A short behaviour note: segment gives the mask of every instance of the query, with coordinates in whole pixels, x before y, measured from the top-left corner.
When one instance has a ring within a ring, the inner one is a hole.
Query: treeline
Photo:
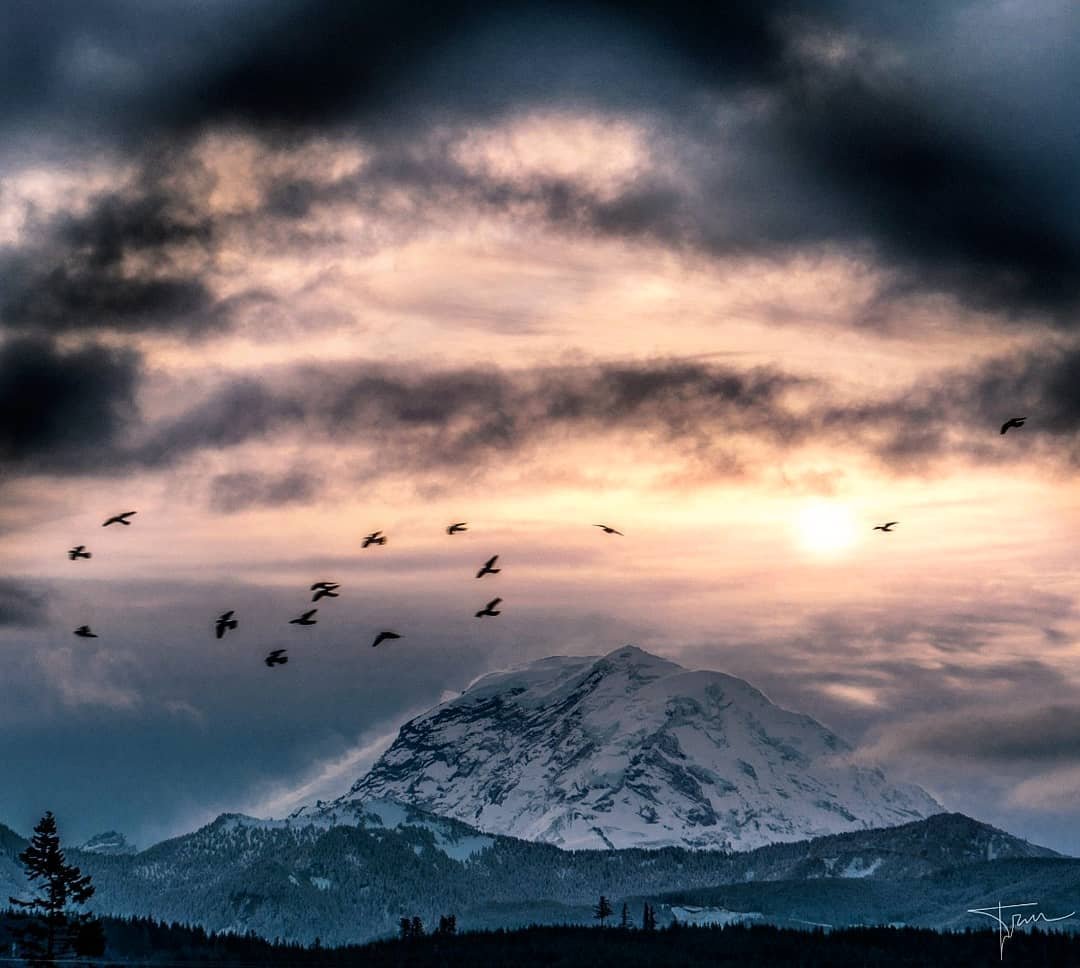
[[[910,968],[942,965],[951,968],[982,968],[998,961],[998,937],[993,931],[938,932],[911,928],[851,928],[823,932],[761,926],[694,927],[678,925],[646,931],[636,927],[541,926],[515,930],[455,933],[447,921],[430,932],[410,932],[403,938],[335,948],[264,940],[253,935],[214,934],[197,927],[163,923],[144,918],[102,919],[106,943],[104,957],[80,960],[79,964],[106,966],[170,964],[335,966],[472,968],[486,964],[511,964],[525,968],[581,965],[590,968],[635,968],[667,963],[696,968],[721,965],[794,966],[801,968]],[[1080,965],[1080,937],[1063,933],[1026,931],[1006,941],[1005,961],[1026,966]],[[8,950],[21,913],[0,913],[0,952]]]

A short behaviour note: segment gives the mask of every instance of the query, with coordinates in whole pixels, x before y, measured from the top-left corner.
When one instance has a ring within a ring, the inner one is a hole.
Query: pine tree
[[[606,919],[612,915],[613,911],[608,899],[605,895],[601,895],[594,913],[594,918],[600,921],[601,927],[604,927]]]
[[[443,915],[440,916],[437,934],[442,935],[452,935],[456,934],[456,915]]]
[[[24,899],[9,897],[9,903],[31,916],[19,933],[20,952],[33,966],[48,966],[75,949],[81,934],[86,931],[91,919],[89,915],[72,913],[69,907],[86,903],[95,892],[89,875],[83,875],[78,867],[66,863],[53,813],[47,811],[35,828],[31,843],[18,857],[25,869],[29,881],[34,885],[32,898]]]
[[[625,930],[630,928],[629,912],[627,903],[625,901],[621,909],[620,928]]]
[[[411,936],[412,923],[408,917],[401,917],[399,922],[400,928],[400,937],[404,940],[410,938]]]
[[[416,938],[424,937],[424,929],[422,919],[418,916],[414,916],[411,921],[410,936]]]
[[[655,912],[651,904],[645,903],[643,913],[643,919],[642,926],[644,931],[648,932],[655,931],[656,927],[656,923]]]

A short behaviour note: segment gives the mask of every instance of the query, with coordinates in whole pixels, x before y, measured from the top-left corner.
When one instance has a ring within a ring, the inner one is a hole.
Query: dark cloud
[[[0,578],[0,626],[23,627],[30,627],[42,624],[45,619],[47,611],[44,595],[13,579]]]
[[[146,441],[116,456],[124,464],[158,467],[205,448],[221,448],[293,433],[304,439],[371,448],[378,456],[369,469],[371,476],[438,469],[468,474],[559,434],[602,434],[623,430],[647,435],[657,443],[681,442],[708,448],[710,428],[727,420],[742,433],[777,442],[799,437],[805,431],[782,404],[783,393],[803,381],[767,368],[743,371],[695,364],[662,362],[645,366],[602,365],[588,368],[554,368],[520,372],[484,369],[420,373],[377,365],[300,368],[275,381],[245,380],[226,386],[173,422],[152,429]]]
[[[32,236],[23,245],[0,252],[0,274],[5,282],[0,301],[0,323],[12,330],[35,333],[91,329],[130,331],[160,328],[198,332],[217,322],[212,298],[198,268],[179,269],[175,263],[177,253],[206,252],[212,237],[211,221],[196,209],[197,199],[186,198],[178,188],[166,188],[166,178],[177,159],[152,155],[144,161],[142,176],[133,186],[105,193],[93,200],[88,213],[77,215],[63,213],[30,231]]]
[[[12,338],[0,345],[0,456],[5,472],[67,472],[108,467],[123,430],[134,417],[139,358],[134,352],[93,344],[66,351],[41,337]]]
[[[1080,764],[1080,706],[1055,704],[1021,710],[1011,709],[965,710],[963,714],[932,718],[907,728],[895,741],[904,749],[934,756],[980,763],[1045,764]]]
[[[15,467],[66,473],[115,473],[170,467],[197,453],[277,441],[334,442],[340,447],[379,455],[367,465],[370,476],[436,471],[468,475],[552,441],[625,434],[711,469],[712,477],[743,474],[742,453],[756,463],[823,437],[870,457],[897,475],[930,472],[938,459],[960,455],[987,464],[1030,458],[1072,467],[1080,458],[1080,349],[1064,349],[995,360],[974,369],[953,371],[879,399],[837,401],[829,384],[769,367],[742,369],[729,365],[664,360],[516,370],[489,368],[426,371],[377,363],[309,365],[227,382],[176,416],[148,425],[134,421],[135,357],[95,346],[63,355],[46,341],[10,341],[0,362],[0,400],[11,400],[1,438]],[[212,486],[211,503],[219,511],[308,500],[320,489],[320,479],[313,474],[242,468],[219,477]],[[1029,416],[1028,426],[1003,443],[998,425],[1013,414]]]
[[[210,483],[210,508],[221,513],[233,513],[253,507],[275,507],[308,501],[315,495],[320,483],[318,477],[303,471],[295,471],[282,475],[276,475],[242,471],[218,475]]]
[[[988,69],[955,72],[956,43],[978,60],[978,44],[1006,53],[1024,49],[1024,38],[995,10],[969,10],[964,21],[953,4],[923,3],[917,18],[880,3],[875,17],[860,5],[779,0],[757,4],[562,2],[460,3],[247,2],[229,9],[159,7],[152,12],[114,0],[88,11],[74,3],[59,3],[45,25],[24,12],[6,12],[9,35],[22,39],[0,77],[8,82],[0,114],[45,124],[56,114],[138,132],[137,145],[148,137],[183,141],[209,125],[240,124],[283,143],[301,133],[358,128],[372,144],[416,146],[445,121],[467,125],[538,107],[596,108],[643,118],[668,142],[677,179],[645,178],[614,198],[593,198],[579,186],[552,181],[527,188],[550,218],[570,228],[654,239],[723,255],[733,252],[783,253],[805,246],[839,247],[871,255],[895,272],[889,297],[913,291],[946,292],[979,309],[1046,316],[1072,327],[1080,297],[1080,197],[1075,188],[1077,108],[1054,88],[1080,78],[1074,59],[1055,74],[1034,66],[1017,79]],[[46,260],[14,274],[36,293],[51,272],[58,291],[12,304],[46,324],[84,312],[81,296],[121,319],[153,317],[154,312],[197,314],[205,295],[192,280],[158,279],[159,288],[108,296],[76,270],[74,280]],[[313,186],[293,180],[272,190],[267,210],[296,218],[309,211]],[[408,164],[400,151],[387,159],[401,180],[460,179],[445,163]],[[473,184],[472,190],[491,204],[512,200],[520,187]],[[1033,41],[1050,42],[1031,24]]]

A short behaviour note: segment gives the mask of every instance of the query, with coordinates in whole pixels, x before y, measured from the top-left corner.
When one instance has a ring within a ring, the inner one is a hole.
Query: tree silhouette
[[[31,915],[19,931],[19,945],[22,956],[33,966],[51,966],[56,959],[74,951],[81,940],[95,947],[98,939],[87,929],[91,919],[88,914],[75,914],[69,910],[72,906],[86,903],[95,892],[89,875],[83,875],[78,867],[67,864],[61,845],[54,816],[50,811],[45,814],[34,829],[34,834],[28,847],[18,856],[32,885],[33,895],[25,900],[9,896],[9,903]]]
[[[400,928],[400,935],[401,939],[408,939],[411,935],[412,924],[408,917],[401,917],[399,922]]]
[[[423,922],[419,916],[414,916],[412,919],[410,929],[410,936],[416,938],[423,937],[425,932],[424,931]]]
[[[630,925],[629,912],[627,903],[625,901],[621,909],[620,927],[622,929],[629,929]]]
[[[647,932],[655,931],[656,927],[656,923],[655,912],[651,904],[645,903],[643,913],[642,929]]]
[[[440,916],[437,932],[440,935],[456,935],[456,915],[444,915]]]
[[[594,918],[600,921],[601,927],[604,927],[606,919],[612,915],[613,911],[608,899],[605,895],[601,895],[594,913]]]

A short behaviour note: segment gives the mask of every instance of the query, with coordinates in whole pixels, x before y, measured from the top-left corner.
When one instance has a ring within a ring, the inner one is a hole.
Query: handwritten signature
[[[1026,902],[1017,904],[1003,905],[999,902],[996,907],[980,909],[968,909],[966,913],[986,916],[997,922],[999,934],[999,950],[1001,959],[1003,960],[1005,942],[1012,938],[1016,928],[1033,924],[1040,921],[1049,923],[1064,920],[1074,916],[1075,911],[1058,917],[1048,917],[1040,911],[1026,916],[1020,913],[1013,913],[1008,916],[1008,921],[1004,920],[1003,913],[1019,908],[1037,907],[1039,902]]]

